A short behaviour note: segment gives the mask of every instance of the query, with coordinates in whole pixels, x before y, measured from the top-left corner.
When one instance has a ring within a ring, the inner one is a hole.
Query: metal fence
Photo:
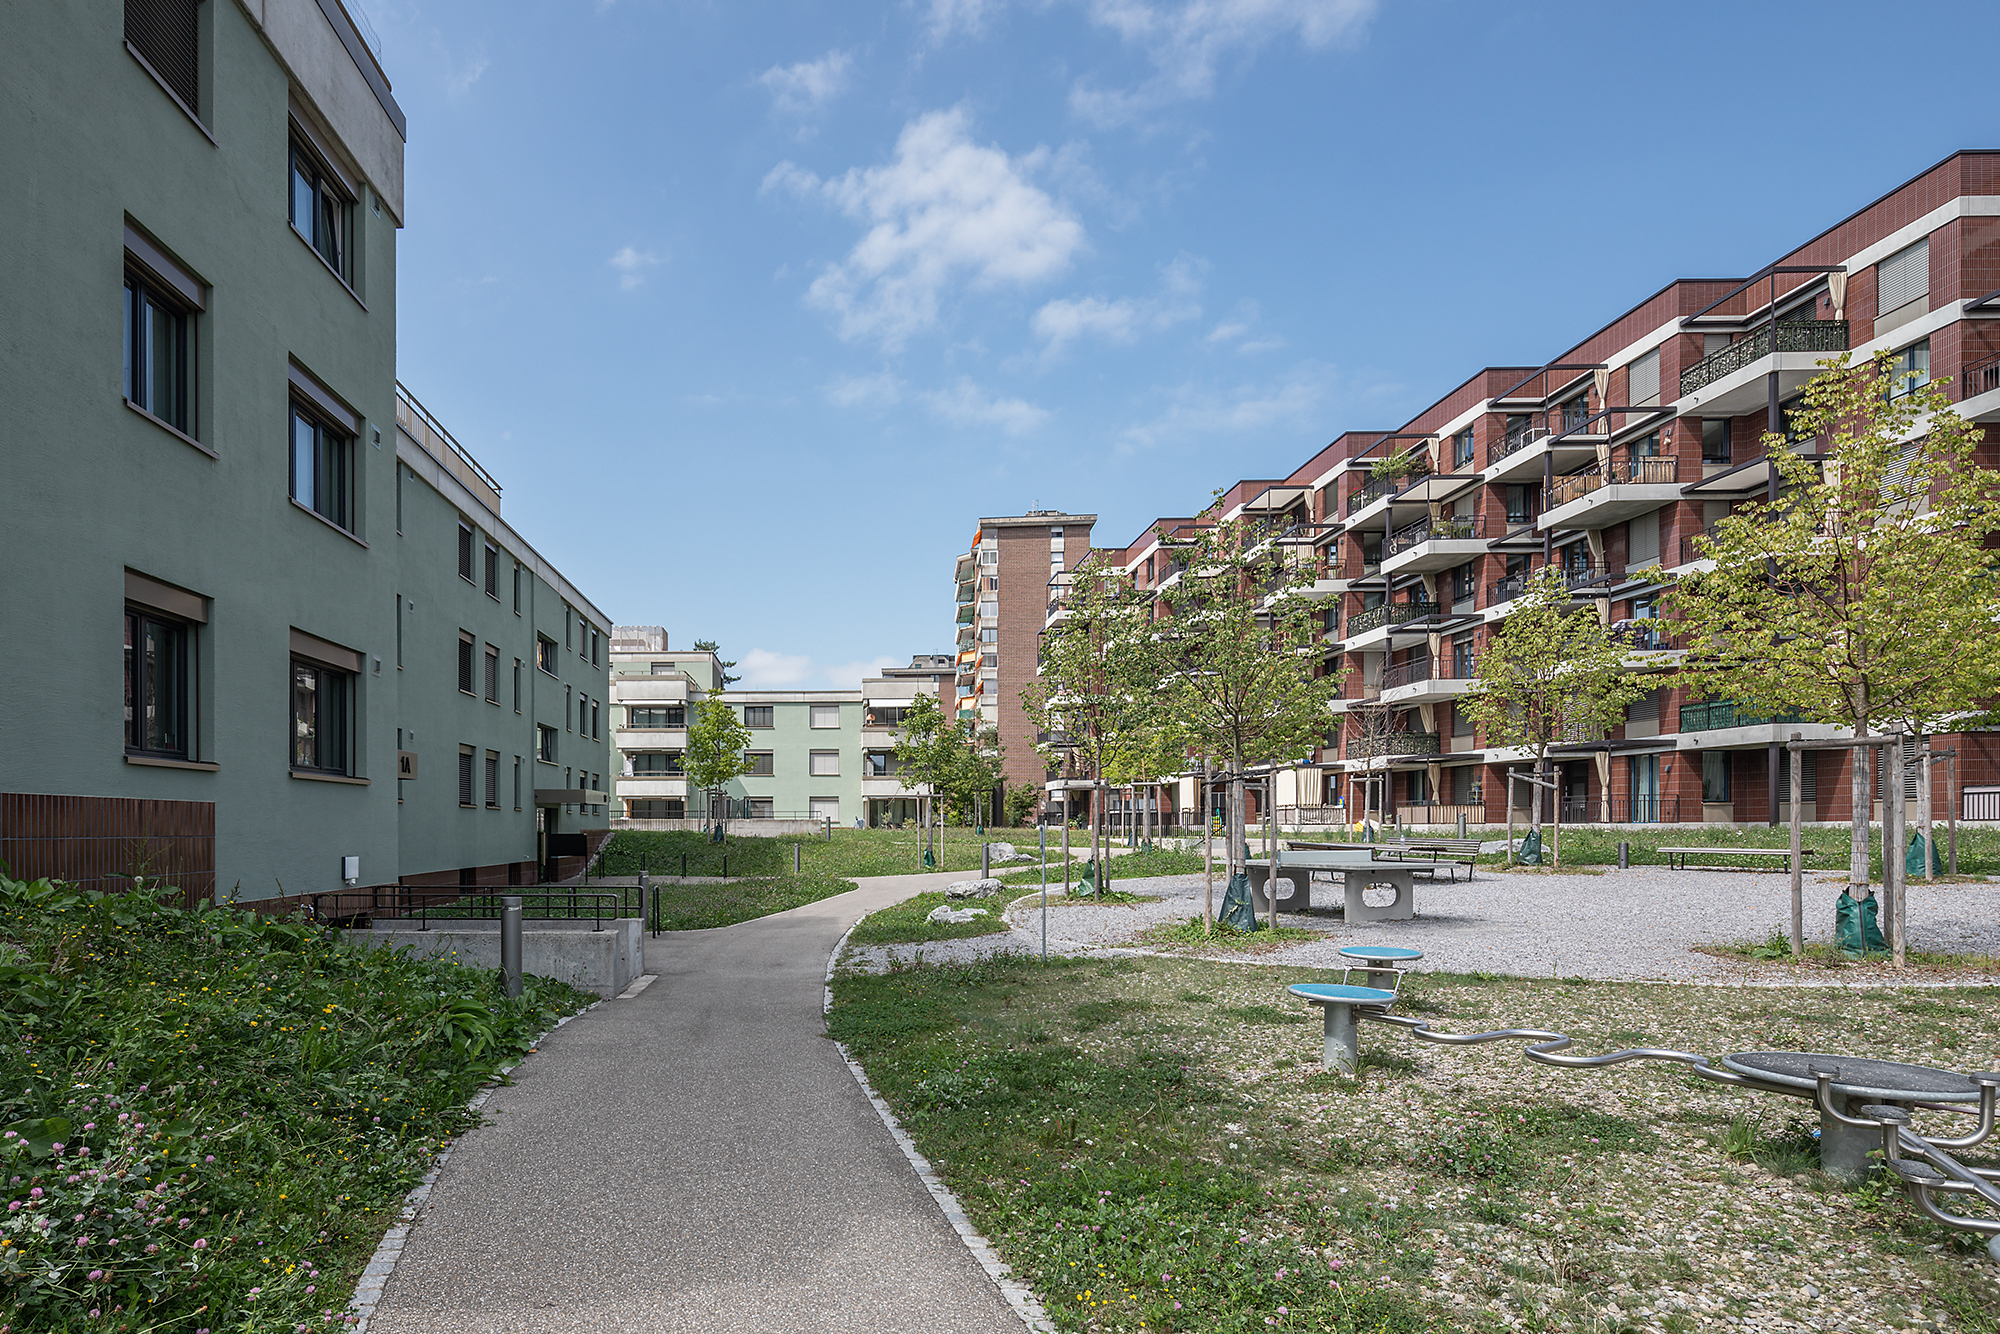
[[[33,879],[45,877],[70,882],[83,889],[112,892],[128,890],[137,875],[175,889],[186,907],[211,897],[215,891],[214,803],[0,792],[0,861],[18,878]]]

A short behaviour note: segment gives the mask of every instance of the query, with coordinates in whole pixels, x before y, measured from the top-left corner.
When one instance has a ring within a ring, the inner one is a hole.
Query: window
[[[1463,600],[1475,596],[1477,563],[1469,561],[1456,568],[1454,576],[1454,586],[1453,595],[1455,600]]]
[[[498,705],[499,681],[499,664],[500,656],[497,647],[489,644],[486,648],[484,681],[485,689],[485,699],[490,703]]]
[[[628,818],[641,820],[652,819],[685,819],[685,799],[629,800],[626,804]]]
[[[499,782],[500,760],[498,752],[487,751],[485,757],[484,776],[485,780],[484,789],[485,806],[489,809],[500,809]]]
[[[191,368],[189,329],[191,321],[186,303],[130,269],[124,280],[124,396],[129,402],[183,433],[190,432]]]
[[[498,565],[499,551],[493,546],[489,544],[484,547],[484,590],[488,596],[498,602]]]
[[[458,687],[461,692],[470,695],[475,693],[475,672],[474,661],[475,643],[472,636],[461,630],[458,640]]]
[[[1632,406],[1658,406],[1660,391],[1659,350],[1655,348],[1636,359],[1630,364],[1628,372],[1628,388],[1626,402]]]
[[[593,739],[601,739],[601,702],[593,700],[591,704],[591,721],[590,734]]]
[[[810,797],[809,802],[810,816],[815,820],[837,822],[840,817],[838,797]]]
[[[1474,430],[1469,427],[1453,436],[1453,455],[1454,467],[1462,467],[1472,463],[1474,456]]]
[[[683,753],[679,751],[657,751],[653,752],[633,752],[629,754],[630,770],[633,775],[680,775],[683,771]]]
[[[981,600],[978,605],[978,616],[984,619],[992,619],[997,618],[997,599],[986,598]]]
[[[556,647],[553,640],[545,636],[537,635],[537,664],[540,670],[551,675],[555,675],[556,661]]]
[[[893,753],[889,752],[869,751],[864,756],[864,777],[884,777],[895,773],[897,769]]]
[[[763,752],[745,752],[745,758],[751,763],[747,776],[774,776],[774,753],[767,751]]]
[[[199,0],[125,0],[125,39],[164,85],[194,115],[199,115],[199,27],[198,18]]]
[[[659,706],[643,707],[629,706],[627,710],[627,727],[636,730],[679,728],[685,726],[685,707],[671,707]]]
[[[840,772],[840,753],[836,751],[812,751],[809,755],[809,777],[838,777]]]
[[[766,729],[774,727],[774,706],[748,706],[743,707],[743,721],[745,726],[751,728]]]
[[[352,437],[313,414],[294,399],[291,412],[290,494],[295,501],[345,530],[354,529],[350,511]]]
[[[1905,308],[1921,301],[1927,307],[1928,287],[1928,237],[1881,261],[1878,267],[1878,324],[1885,317],[1904,312]],[[1925,312],[1922,308],[1907,311],[1908,319]],[[1885,331],[1878,327],[1877,335]]]
[[[516,615],[522,614],[522,568],[517,561],[513,567],[513,610]]]
[[[1731,433],[1729,419],[1704,419],[1702,425],[1703,463],[1708,464],[1728,464],[1731,460]]]
[[[475,544],[473,530],[461,521],[457,531],[458,573],[460,578],[470,583],[475,580],[474,563]]]
[[[746,813],[745,818],[760,819],[769,819],[773,817],[774,809],[774,800],[770,798],[750,798],[745,801],[744,805]]]
[[[565,633],[564,646],[566,650],[574,651],[574,638],[575,626],[578,619],[570,605],[564,604],[564,625]]]
[[[838,705],[815,705],[810,706],[809,726],[813,729],[837,729],[841,726],[840,709]]]
[[[289,213],[291,224],[344,282],[352,283],[349,240],[352,206],[346,190],[311,149],[294,136],[290,145],[290,190]]]
[[[590,629],[590,659],[593,666],[601,665],[601,649],[604,635],[593,625]]]
[[[1505,504],[1506,522],[1512,525],[1520,525],[1530,522],[1535,515],[1534,494],[1537,488],[1530,484],[1508,484],[1505,488]]]
[[[1731,801],[1731,754],[1725,751],[1702,751],[1702,799],[1704,803],[1727,803]]]
[[[521,659],[516,658],[513,662],[512,699],[514,712],[518,714],[522,712],[522,680],[524,664]]]
[[[989,626],[980,629],[978,633],[978,641],[983,644],[988,643],[997,643],[997,627]]]
[[[565,715],[564,730],[571,730],[571,723],[570,712],[573,688],[565,684],[565,701],[563,709]]]
[[[657,676],[674,674],[673,664],[669,662],[654,662],[649,665],[649,674]]]
[[[292,719],[293,747],[291,767],[298,770],[344,774],[348,770],[350,709],[353,674],[296,657],[292,661]]]
[[[458,804],[462,807],[474,807],[474,785],[475,753],[472,747],[461,745],[459,749],[458,762]]]
[[[165,619],[143,610],[128,608],[125,617],[125,748],[129,753],[186,759],[189,752],[189,695],[190,627],[184,623]]]
[[[1894,354],[1890,359],[1892,380],[1888,395],[1889,402],[1907,396],[1929,383],[1930,345],[1928,339],[1924,339]]]
[[[404,613],[403,600],[399,592],[395,596],[395,627],[396,633],[395,664],[400,671],[404,665]]]
[[[521,776],[522,758],[518,755],[513,758],[513,806],[516,811],[521,810]]]
[[[557,736],[555,727],[545,724],[537,724],[537,758],[540,762],[555,763],[557,758]]]
[[[997,668],[997,653],[983,653],[980,658],[981,666],[987,668]]]
[[[577,713],[576,731],[581,735],[589,736],[589,716],[590,702],[588,697],[580,695],[576,699]]]

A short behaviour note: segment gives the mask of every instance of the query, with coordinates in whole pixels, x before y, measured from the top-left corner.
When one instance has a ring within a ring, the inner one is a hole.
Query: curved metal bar
[[[1565,1034],[1548,1030],[1509,1029],[1469,1034],[1451,1033],[1433,1029],[1425,1019],[1357,1009],[1358,1017],[1403,1028],[1422,1041],[1451,1045],[1471,1045],[1510,1038],[1525,1042],[1524,1058],[1559,1068],[1598,1068],[1636,1060],[1665,1060],[1686,1064],[1696,1075],[1714,1082],[1772,1092],[1791,1092],[1712,1066],[1704,1055],[1679,1050],[1655,1048],[1627,1049],[1596,1056],[1565,1056],[1556,1054],[1573,1045],[1573,1039]]]
[[[1975,1076],[1975,1081],[1980,1084],[1980,1099],[1976,1129],[1964,1136],[1949,1138],[1925,1136],[1929,1143],[1942,1148],[1959,1149],[1976,1147],[1990,1137],[1995,1125],[1996,1101],[2000,1101],[2000,1087],[1989,1079]]]

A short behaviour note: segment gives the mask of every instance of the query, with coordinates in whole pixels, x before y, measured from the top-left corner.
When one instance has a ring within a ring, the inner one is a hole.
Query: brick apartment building
[[[1005,753],[1004,770],[1007,785],[1041,787],[1047,768],[1035,749],[1037,729],[1024,711],[1020,695],[1038,671],[1040,636],[1051,608],[1052,585],[1088,554],[1096,515],[1034,510],[1019,516],[981,518],[971,549],[956,558],[956,671],[950,692],[956,717],[979,719],[983,725],[997,727]]]
[[[1506,819],[1506,768],[1520,756],[1491,749],[1458,709],[1483,651],[1535,570],[1556,565],[1580,603],[1594,604],[1639,660],[1664,675],[1680,659],[1672,623],[1658,619],[1665,575],[1698,568],[1692,540],[1736,506],[1774,493],[1762,436],[1779,430],[1820,359],[1847,350],[1860,362],[1880,349],[1946,385],[1959,413],[1985,428],[1982,464],[2000,463],[2000,151],[1958,152],[1744,279],[1678,279],[1539,366],[1481,368],[1403,425],[1343,434],[1285,478],[1241,480],[1199,519],[1158,519],[1117,556],[1141,588],[1170,578],[1158,535],[1186,524],[1241,516],[1264,522],[1283,549],[1312,570],[1327,633],[1323,670],[1345,680],[1327,745],[1308,763],[1271,775],[1271,800],[1300,821],[1353,819],[1364,809],[1418,823],[1496,823]],[[1611,822],[1767,822],[1789,817],[1786,736],[1843,736],[1845,730],[1775,721],[1721,700],[1692,699],[1663,679],[1608,737],[1563,748],[1558,756],[1565,819]],[[1939,738],[1959,751],[1963,818],[2000,819],[2000,733]],[[1802,761],[1806,820],[1849,819],[1848,752],[1825,750]],[[1411,455],[1401,475],[1374,477],[1377,460]],[[1944,765],[1935,766],[1937,811],[1945,810]]]

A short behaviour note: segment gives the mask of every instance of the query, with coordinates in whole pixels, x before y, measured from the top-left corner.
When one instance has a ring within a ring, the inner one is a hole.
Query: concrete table
[[[1325,1038],[1323,1067],[1347,1075],[1354,1075],[1358,1064],[1358,1040],[1354,1010],[1356,1006],[1386,1007],[1395,1001],[1395,992],[1378,988],[1324,983],[1293,984],[1288,991],[1323,1009]]]
[[[1424,953],[1419,949],[1406,947],[1353,945],[1341,948],[1338,952],[1340,957],[1367,968],[1367,986],[1394,990],[1404,965],[1421,959]],[[1387,965],[1387,967],[1374,967],[1370,965]]]
[[[1818,1072],[1830,1072],[1837,1111],[1857,1116],[1855,1109],[1864,1104],[1977,1103],[1981,1093],[1975,1081],[1956,1072],[1871,1058],[1807,1052],[1746,1052],[1722,1058],[1721,1065],[1774,1091],[1801,1095],[1817,1102]],[[1865,1175],[1870,1165],[1868,1155],[1881,1147],[1881,1134],[1877,1130],[1841,1124],[1821,1110],[1821,1168],[1831,1175],[1853,1180]]]
[[[1289,911],[1304,911],[1310,907],[1310,872],[1324,871],[1344,878],[1344,907],[1348,923],[1411,919],[1414,911],[1414,873],[1420,866],[1377,862],[1370,853],[1350,850],[1326,851],[1295,850],[1280,854],[1277,876],[1291,887],[1291,893],[1279,892],[1278,908]],[[1265,912],[1269,910],[1270,867],[1264,862],[1251,862],[1247,867],[1254,906]],[[1371,884],[1388,884],[1395,890],[1395,900],[1379,908],[1365,903],[1364,890]],[[1295,880],[1288,879],[1286,871],[1303,870],[1306,874]]]

